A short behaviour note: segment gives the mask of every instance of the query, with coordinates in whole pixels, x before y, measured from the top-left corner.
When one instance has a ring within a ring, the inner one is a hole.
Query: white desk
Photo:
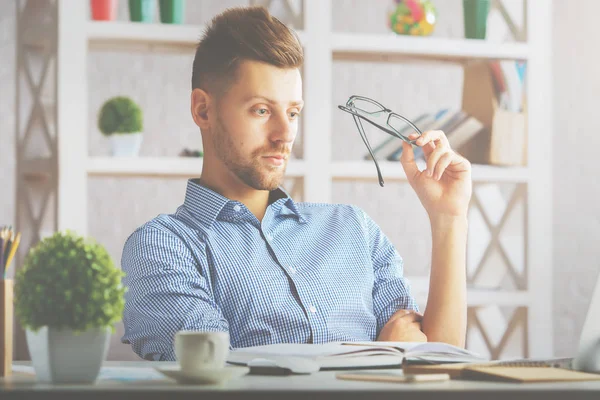
[[[541,384],[519,384],[463,381],[453,380],[448,382],[407,384],[403,383],[381,383],[337,380],[333,371],[327,371],[309,375],[273,376],[247,375],[241,378],[227,382],[221,386],[207,385],[181,385],[168,378],[151,381],[113,381],[101,380],[93,385],[58,385],[38,383],[32,378],[16,375],[0,379],[0,399],[48,399],[48,396],[65,400],[80,398],[109,400],[130,399],[165,399],[169,400],[190,399],[199,400],[218,399],[245,400],[249,399],[274,400],[293,400],[307,398],[311,400],[349,399],[392,400],[427,399],[460,400],[517,399],[549,399],[572,400],[591,399],[600,400],[600,381]],[[175,363],[143,362],[105,362],[105,367],[154,367],[162,365],[171,365]],[[29,365],[25,362],[16,362],[15,365]]]

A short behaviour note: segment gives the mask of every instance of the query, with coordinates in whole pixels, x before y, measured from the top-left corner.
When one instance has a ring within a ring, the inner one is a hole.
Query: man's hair
[[[242,61],[247,60],[261,61],[280,68],[299,68],[303,63],[303,49],[296,33],[272,15],[263,7],[240,7],[229,9],[213,18],[197,47],[193,64],[192,81],[192,89],[199,88],[210,91],[224,92],[229,84],[234,81],[237,68]]]

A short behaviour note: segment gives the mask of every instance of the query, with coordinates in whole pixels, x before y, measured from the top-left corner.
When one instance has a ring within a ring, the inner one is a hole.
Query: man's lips
[[[263,157],[269,162],[269,163],[278,166],[282,166],[287,158],[285,155],[278,154],[276,155],[268,155]]]

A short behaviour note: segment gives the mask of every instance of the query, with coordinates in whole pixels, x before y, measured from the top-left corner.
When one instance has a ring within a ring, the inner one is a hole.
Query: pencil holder
[[[491,71],[486,62],[471,62],[464,66],[463,96],[462,109],[479,120],[485,126],[485,130],[458,150],[463,155],[473,163],[503,166],[527,166],[527,103],[523,102],[523,110],[518,112],[510,111],[499,107],[494,88]]]
[[[0,377],[8,376],[11,375],[12,369],[13,347],[13,280],[1,280],[0,289],[0,318],[2,325],[0,328]]]

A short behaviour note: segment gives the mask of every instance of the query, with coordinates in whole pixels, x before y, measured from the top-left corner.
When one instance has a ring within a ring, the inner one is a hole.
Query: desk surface
[[[152,380],[102,379],[91,385],[66,384],[58,385],[35,382],[35,378],[16,373],[12,376],[0,379],[0,396],[3,400],[14,399],[46,399],[49,394],[62,400],[77,398],[111,400],[126,399],[166,399],[170,400],[187,399],[230,399],[293,400],[303,398],[314,400],[341,398],[350,400],[369,398],[374,400],[393,399],[428,399],[432,398],[445,400],[464,399],[559,399],[563,400],[600,399],[600,381],[588,382],[538,383],[521,384],[465,381],[455,380],[445,382],[417,383],[389,383],[336,380],[334,371],[325,371],[309,375],[273,376],[250,375],[218,385],[181,385],[166,377]],[[145,369],[176,364],[169,362],[143,362],[104,362],[105,370],[119,371],[123,368]],[[31,365],[25,362],[15,362],[15,367]]]

